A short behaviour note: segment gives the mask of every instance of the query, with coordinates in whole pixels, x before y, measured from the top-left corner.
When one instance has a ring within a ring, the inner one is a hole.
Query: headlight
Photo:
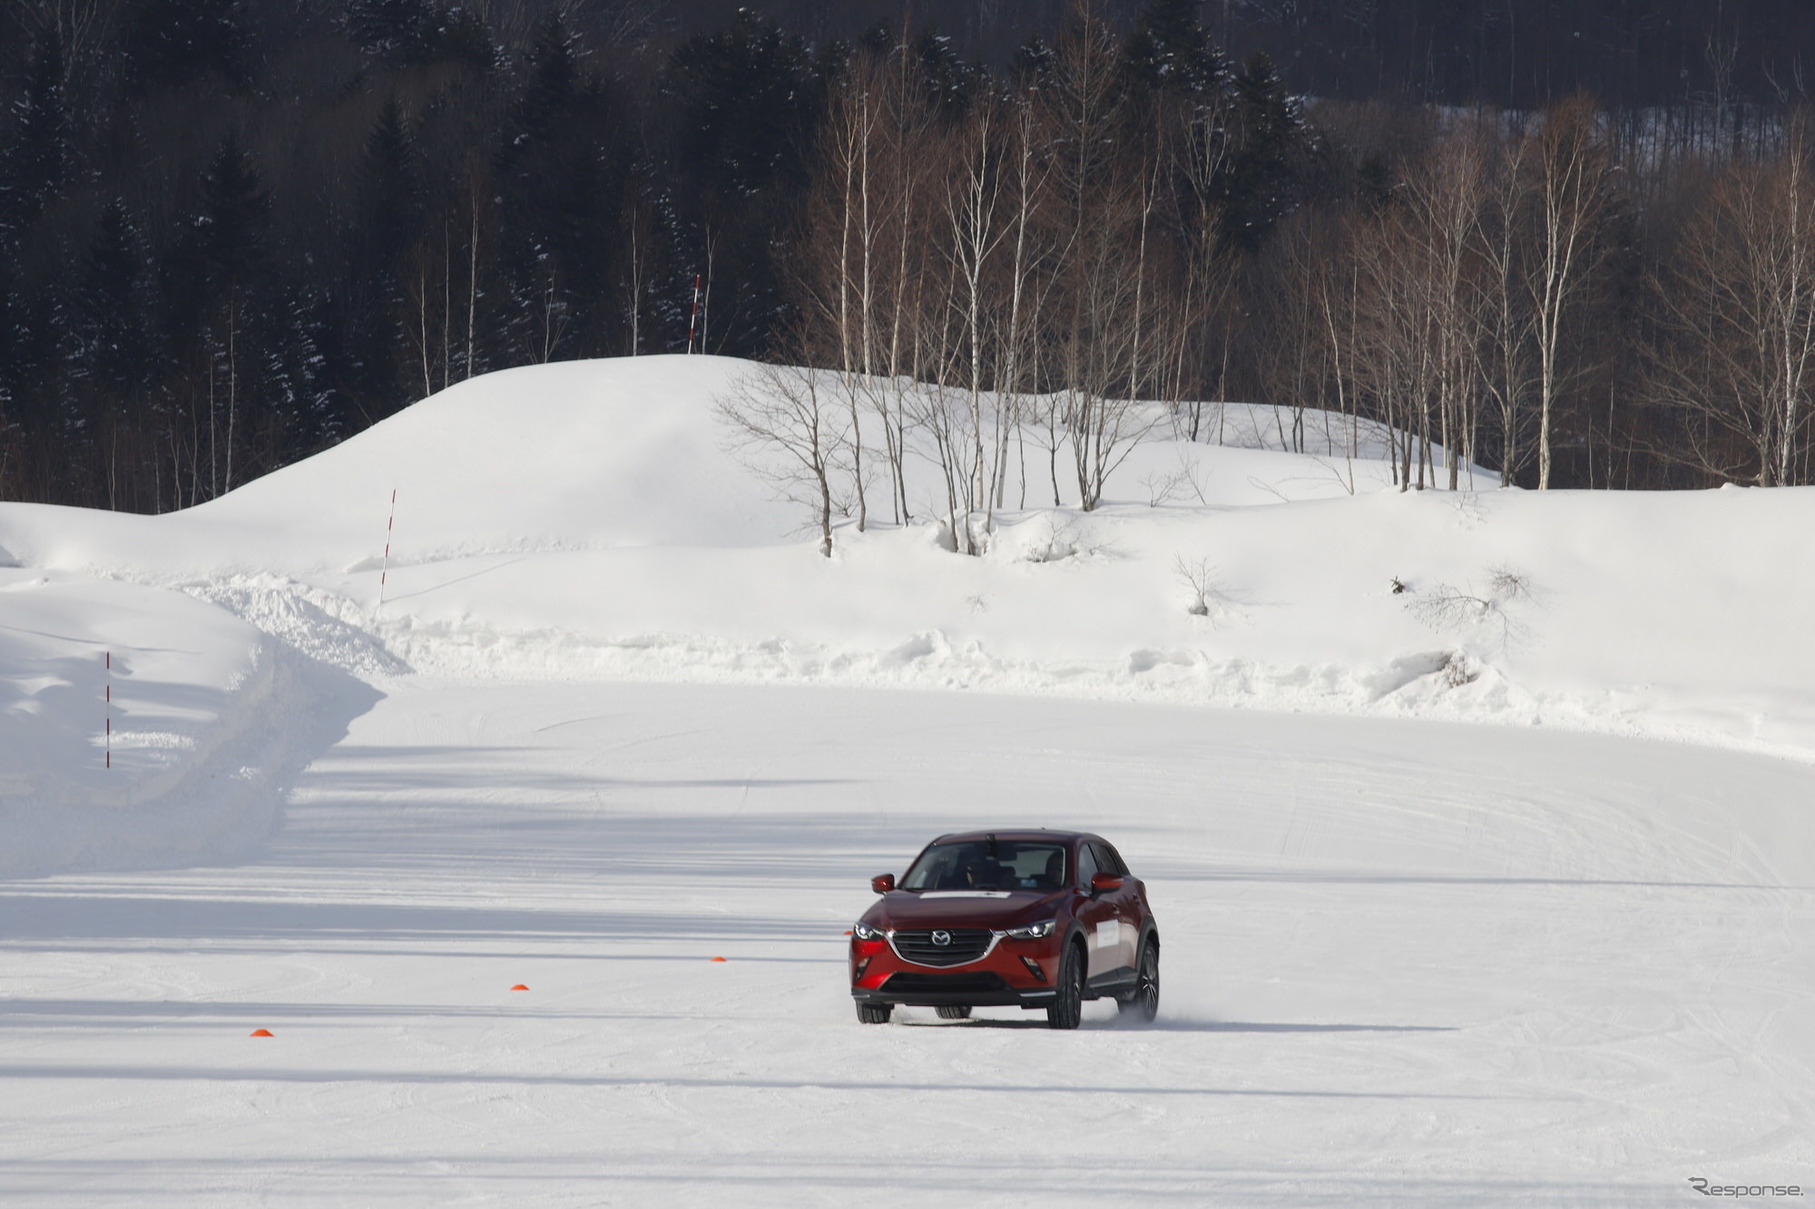
[[[1046,920],[1021,927],[1004,930],[998,934],[1008,939],[1042,939],[1050,935],[1055,928],[1056,920]]]
[[[882,940],[885,936],[885,930],[860,921],[853,925],[853,934],[858,939],[867,941]]]

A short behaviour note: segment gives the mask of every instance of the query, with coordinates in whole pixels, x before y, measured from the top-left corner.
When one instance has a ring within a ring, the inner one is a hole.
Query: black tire
[[[937,1006],[936,1011],[939,1018],[950,1020],[959,1020],[968,1019],[972,1012],[972,1007],[967,1005],[953,1005],[949,1006]]]
[[[1118,998],[1118,1009],[1124,1016],[1151,1023],[1157,1016],[1160,986],[1159,977],[1159,946],[1156,939],[1149,937],[1143,945],[1139,963],[1136,989]]]
[[[860,1022],[866,1024],[887,1024],[891,1017],[893,1005],[885,1003],[856,1002],[857,1015]]]
[[[1085,975],[1084,960],[1080,946],[1074,943],[1067,945],[1062,957],[1056,983],[1056,994],[1052,1005],[1047,1008],[1048,1026],[1053,1029],[1076,1029],[1081,1022]]]

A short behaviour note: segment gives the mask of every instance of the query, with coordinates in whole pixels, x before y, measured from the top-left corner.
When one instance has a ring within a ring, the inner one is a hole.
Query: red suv
[[[947,834],[929,843],[898,882],[892,873],[875,877],[871,887],[882,896],[853,927],[850,955],[851,992],[862,1023],[887,1023],[895,1005],[933,1006],[944,1019],[965,1019],[977,1005],[1045,1009],[1050,1028],[1077,1028],[1083,1000],[1113,995],[1122,1011],[1150,1021],[1158,1010],[1160,937],[1142,886],[1108,842],[1093,834],[1034,830]]]

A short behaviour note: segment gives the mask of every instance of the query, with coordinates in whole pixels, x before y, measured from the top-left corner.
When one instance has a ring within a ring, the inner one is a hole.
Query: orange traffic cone
[[[267,1029],[261,1028],[253,1031],[250,1035],[252,1037],[273,1037],[274,1035]]]
[[[728,959],[722,956],[715,956],[710,959],[713,962],[724,962]]]
[[[519,983],[509,988],[512,991],[528,991],[529,989],[527,985]]]

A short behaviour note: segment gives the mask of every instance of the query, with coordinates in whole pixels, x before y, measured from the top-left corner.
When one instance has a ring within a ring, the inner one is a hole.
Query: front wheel
[[[893,1005],[886,1003],[879,1003],[857,1002],[856,1007],[857,1015],[860,1022],[866,1024],[883,1024],[888,1023],[891,1017]]]
[[[1076,1029],[1081,1022],[1084,981],[1084,967],[1083,956],[1078,945],[1068,944],[1062,956],[1058,974],[1054,1001],[1047,1009],[1048,1026],[1053,1029]]]
[[[1151,936],[1144,944],[1139,962],[1137,984],[1134,990],[1118,1000],[1118,1009],[1124,1015],[1146,1022],[1152,1022],[1157,1015],[1159,996],[1159,945]]]
[[[967,1005],[936,1006],[936,1012],[939,1018],[950,1020],[959,1020],[968,1019],[972,1012],[972,1007]]]

